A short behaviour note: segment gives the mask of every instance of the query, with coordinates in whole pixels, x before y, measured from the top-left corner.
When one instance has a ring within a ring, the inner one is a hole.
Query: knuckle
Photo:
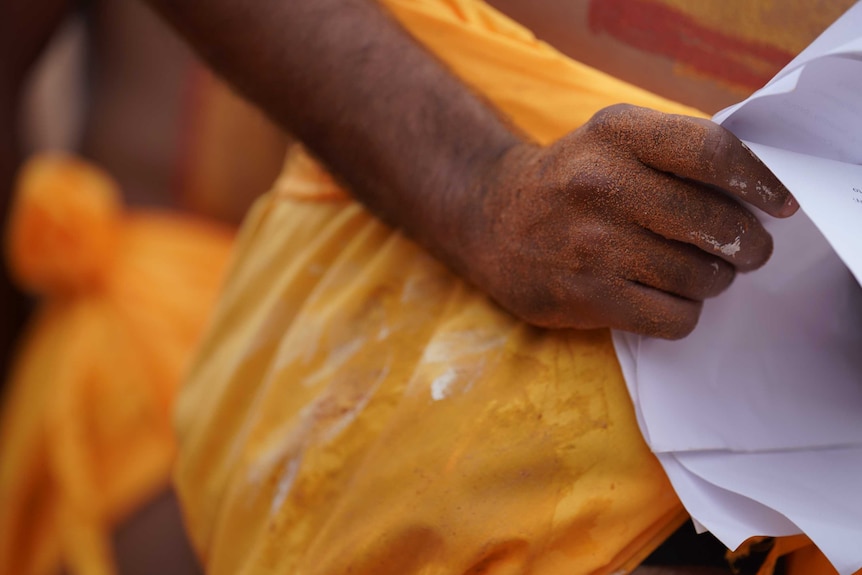
[[[581,258],[572,258],[572,262],[579,268],[586,264],[583,260],[588,259],[593,260],[614,255],[617,250],[611,249],[615,244],[615,236],[619,237],[619,232],[605,222],[598,219],[585,223],[578,228],[576,238],[571,247],[572,254],[581,254]]]
[[[612,105],[604,108],[595,113],[587,123],[586,125],[588,132],[598,134],[612,134],[618,132],[623,121],[623,118],[629,117],[636,112],[637,108],[630,104],[625,104],[621,103]]]

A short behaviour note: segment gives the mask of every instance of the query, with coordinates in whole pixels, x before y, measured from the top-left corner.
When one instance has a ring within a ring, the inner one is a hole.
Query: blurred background
[[[196,571],[168,485],[173,445],[170,422],[171,399],[203,328],[226,266],[234,231],[256,197],[267,190],[279,172],[290,138],[206,70],[194,55],[144,3],[133,0],[5,0],[0,8],[0,214],[9,229],[25,230],[15,235],[4,229],[8,251],[27,263],[0,273],[0,370],[4,373],[0,423],[0,573],[23,573],[183,573]],[[711,114],[742,99],[761,86],[854,2],[850,0],[489,0],[495,6],[574,59]],[[74,250],[94,239],[75,235],[103,224],[116,248],[85,280],[66,263],[88,259]],[[120,207],[103,221],[67,209],[65,199],[97,192],[104,187],[115,189]],[[73,164],[37,163],[21,193],[21,210],[9,210],[17,175],[24,159],[59,150],[73,156]],[[53,252],[33,240],[33,221],[56,231]]]

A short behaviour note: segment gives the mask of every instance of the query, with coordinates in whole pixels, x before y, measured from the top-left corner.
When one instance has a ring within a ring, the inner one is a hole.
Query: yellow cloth
[[[20,575],[56,574],[62,564],[73,575],[108,574],[114,572],[110,545],[111,529],[149,499],[167,487],[175,449],[171,417],[175,392],[213,305],[232,243],[232,234],[220,227],[156,212],[122,212],[115,183],[99,169],[68,157],[39,157],[22,169],[10,223],[7,254],[14,277],[24,286],[43,296],[43,303],[26,336],[7,389],[0,426],[0,573]]]
[[[758,571],[758,575],[772,575],[780,559],[785,559],[784,575],[839,575],[835,569],[820,550],[805,535],[797,535],[788,537],[776,538],[770,550]],[[752,546],[755,546],[765,538],[751,538],[736,551],[728,554],[731,562],[748,555]],[[862,570],[858,570],[854,575],[862,575]]]
[[[385,227],[362,209],[307,154],[294,150],[271,193],[257,203],[240,236],[237,259],[204,348],[177,405],[180,451],[176,479],[193,542],[211,575],[289,573],[304,574],[609,574],[631,570],[686,518],[659,465],[642,442],[607,332],[547,332],[519,323],[446,270],[399,233]],[[675,113],[702,115],[570,60],[478,0],[380,0],[403,25],[519,127],[544,144],[576,128],[608,104],[627,102]],[[776,556],[799,547],[782,539],[763,573],[771,571]]]
[[[659,465],[641,440],[607,332],[550,332],[530,328],[504,313],[398,233],[382,225],[354,202],[308,200],[338,197],[338,189],[306,156],[294,155],[272,193],[257,204],[239,237],[238,255],[209,336],[177,407],[181,448],[176,477],[191,536],[210,574],[300,573],[611,573],[634,566],[686,518]],[[696,113],[566,59],[522,28],[477,1],[384,1],[404,24],[466,80],[534,138],[547,143],[583,123],[599,108],[622,101],[680,113]]]

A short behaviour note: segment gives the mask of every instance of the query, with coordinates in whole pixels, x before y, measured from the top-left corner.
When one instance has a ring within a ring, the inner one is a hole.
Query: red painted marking
[[[591,0],[589,14],[589,27],[594,32],[604,32],[638,49],[667,56],[705,75],[754,90],[761,87],[782,67],[792,59],[793,54],[766,44],[743,40],[707,27],[667,6],[646,0]]]

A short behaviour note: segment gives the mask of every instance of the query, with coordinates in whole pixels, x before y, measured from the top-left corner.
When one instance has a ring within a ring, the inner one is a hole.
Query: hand
[[[775,215],[789,215],[795,208],[785,187],[730,134],[710,122],[619,105],[600,112],[584,127],[545,149],[526,144],[492,109],[417,43],[375,2],[347,0],[272,3],[268,10],[251,10],[231,0],[192,0],[150,0],[219,71],[306,145],[350,189],[354,197],[389,225],[398,227],[517,316],[539,326],[584,328],[609,327],[668,338],[681,338],[694,328],[704,299],[725,290],[736,272],[760,267],[771,254],[771,240],[755,217],[729,196],[735,196]]]
[[[736,137],[712,122],[620,104],[598,112],[589,123],[549,147],[516,146],[503,157],[484,183],[460,223],[467,239],[458,267],[507,310],[534,325],[557,328],[613,328],[670,339],[683,338],[695,328],[704,299],[716,296],[729,286],[737,271],[747,272],[763,265],[772,253],[772,239],[756,218],[735,197],[778,217],[790,216],[798,207],[785,187]]]

